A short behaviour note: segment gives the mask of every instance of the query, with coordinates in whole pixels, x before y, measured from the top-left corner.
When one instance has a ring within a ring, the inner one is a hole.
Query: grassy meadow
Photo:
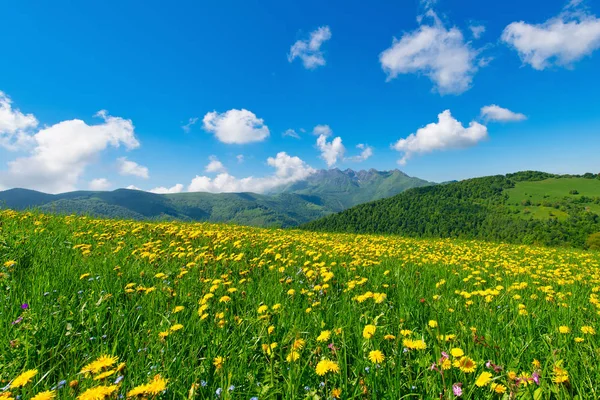
[[[584,251],[437,239],[413,239],[391,236],[333,234],[200,223],[157,223],[54,216],[5,210],[0,213],[0,399],[146,399],[572,399],[600,399],[599,336],[600,253]]]

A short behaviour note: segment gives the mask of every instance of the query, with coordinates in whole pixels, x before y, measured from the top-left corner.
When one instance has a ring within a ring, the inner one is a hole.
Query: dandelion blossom
[[[363,330],[363,337],[366,339],[371,339],[374,335],[376,331],[376,326],[374,325],[366,325]]]
[[[51,400],[55,398],[56,396],[54,391],[43,391],[45,392],[41,392],[31,398],[31,400]]]
[[[324,330],[326,331],[322,331],[316,340],[319,342],[325,342],[329,340],[331,336],[331,332],[328,330]]]
[[[383,362],[385,360],[385,356],[384,355],[381,351],[377,350],[375,350],[370,352],[368,357],[371,362],[375,364],[379,364]]]
[[[35,375],[37,375],[38,371],[37,369],[32,369],[24,372],[15,378],[10,385],[10,388],[17,388],[22,387],[28,384]]]
[[[475,383],[476,386],[481,387],[486,386],[491,381],[492,375],[491,373],[486,371],[481,373],[476,380]]]

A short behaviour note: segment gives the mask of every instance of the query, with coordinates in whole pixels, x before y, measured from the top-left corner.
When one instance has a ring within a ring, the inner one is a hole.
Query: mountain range
[[[112,191],[77,191],[59,194],[49,194],[27,189],[12,189],[0,192],[0,206],[17,210],[36,209],[45,212],[68,214],[75,213],[98,217],[121,218],[141,220],[168,220],[229,222],[247,225],[285,227],[296,226],[362,203],[393,196],[410,188],[427,186],[433,183],[407,175],[399,170],[379,171],[372,169],[362,171],[331,169],[318,171],[304,180],[280,187],[267,194],[243,193],[205,193],[201,192],[170,194],[157,194],[138,190],[120,189]]]

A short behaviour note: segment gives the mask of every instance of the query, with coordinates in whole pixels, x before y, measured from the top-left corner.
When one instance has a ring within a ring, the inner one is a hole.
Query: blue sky
[[[178,2],[174,5],[156,1],[136,2],[5,2],[0,5],[0,21],[7,35],[0,70],[0,188],[20,186],[52,192],[76,189],[134,187],[145,189],[232,191],[242,190],[265,191],[277,184],[303,178],[314,170],[329,167],[388,170],[398,168],[413,176],[439,181],[531,169],[562,173],[600,172],[600,78],[600,4],[590,1],[515,1],[495,2],[440,0],[436,2],[400,1],[307,1],[299,2],[261,1]],[[292,128],[300,138],[282,135]],[[192,119],[198,120],[186,130],[181,128]],[[93,115],[105,109],[104,119]],[[437,119],[447,109],[448,118]]]

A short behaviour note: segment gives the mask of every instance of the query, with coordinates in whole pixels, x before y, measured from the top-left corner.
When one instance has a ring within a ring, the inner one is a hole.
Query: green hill
[[[119,189],[111,192],[91,191],[79,191],[53,195],[25,189],[13,189],[0,192],[0,206],[19,210],[35,208],[45,212],[68,214],[74,213],[101,217],[134,219],[230,222],[246,225],[286,227],[296,226],[364,202],[399,193],[408,188],[432,184],[421,179],[410,177],[399,171],[342,171],[333,169],[318,171],[307,180],[283,187],[276,192],[265,195],[250,193],[198,193],[156,194],[137,190]]]
[[[306,224],[300,228],[309,230],[366,233],[385,233],[424,237],[443,237],[490,240],[517,243],[552,245],[566,245],[584,248],[589,235],[600,231],[600,176],[592,174],[581,176],[561,176],[531,171],[479,178],[428,187],[410,189],[401,194],[389,198],[360,205]]]
[[[326,206],[334,211],[340,211],[359,204],[392,196],[414,187],[428,186],[433,184],[418,178],[410,177],[399,170],[385,171],[378,171],[374,169],[357,171],[347,169],[343,171],[336,169],[321,170],[302,181],[280,188],[278,192],[300,194],[320,197],[327,202]]]

